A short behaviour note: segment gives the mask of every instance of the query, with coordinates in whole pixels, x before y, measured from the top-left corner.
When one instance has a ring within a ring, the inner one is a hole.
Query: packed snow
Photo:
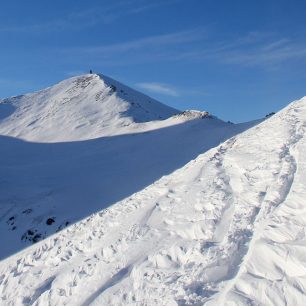
[[[190,111],[161,120],[155,117],[150,122],[123,115],[120,110],[115,125],[109,124],[106,134],[93,121],[90,133],[82,132],[82,141],[77,141],[78,134],[71,131],[71,142],[63,142],[70,137],[68,133],[60,139],[49,126],[48,138],[28,127],[24,132],[13,130],[16,104],[5,103],[5,117],[0,123],[2,134],[0,148],[0,168],[4,173],[0,195],[2,243],[0,269],[0,305],[290,305],[306,305],[306,241],[305,237],[306,215],[305,201],[306,161],[305,155],[306,97],[261,122],[238,125],[226,123],[213,116]],[[45,239],[25,249],[34,240],[20,239],[26,232],[29,239],[39,234]],[[130,119],[129,132],[117,122]],[[28,118],[26,111],[21,118]],[[24,140],[41,141],[36,143]],[[48,237],[57,230],[62,230]]]

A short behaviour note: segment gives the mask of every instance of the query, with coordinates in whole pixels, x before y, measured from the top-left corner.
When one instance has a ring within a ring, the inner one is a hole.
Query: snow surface
[[[306,215],[305,202],[306,160],[305,155],[306,97],[291,104],[284,110],[251,128],[252,124],[240,125],[228,124],[215,118],[183,118],[176,116],[162,121],[142,123],[132,122],[136,132],[91,140],[60,143],[32,143],[4,136],[0,138],[1,169],[5,174],[1,179],[1,232],[3,237],[1,252],[3,259],[0,263],[0,305],[267,305],[306,305],[306,244],[305,231]],[[68,220],[72,222],[83,217],[84,219],[8,258],[3,258],[21,249],[26,242],[20,240],[20,234],[29,228],[48,235]],[[23,137],[32,139],[40,135],[30,132],[26,131]],[[46,217],[53,217],[55,221],[52,225],[46,225]],[[48,141],[55,142],[55,134]],[[8,106],[6,113],[12,113]]]
[[[94,74],[88,74],[65,80],[54,86],[35,93],[0,100],[0,135],[7,135],[31,141],[44,142],[75,141],[90,139],[124,133],[129,133],[131,129],[139,127],[134,123],[141,123],[156,120],[166,119],[180,111],[171,108],[106,76]]]
[[[153,183],[164,175],[169,174],[212,147],[244,129],[249,125],[232,125],[212,117],[203,117],[200,112],[193,112],[193,116],[182,114],[168,119],[143,123],[134,122],[131,117],[120,117],[119,110],[107,127],[114,135],[79,141],[74,139],[78,136],[66,126],[65,133],[61,134],[60,129],[67,124],[58,115],[58,111],[49,117],[50,126],[42,126],[39,134],[31,125],[21,128],[24,140],[36,138],[45,139],[45,132],[52,138],[47,139],[53,143],[30,142],[6,136],[0,136],[0,168],[2,172],[0,190],[0,232],[6,233],[2,239],[5,248],[0,248],[0,260],[37,241],[41,240],[72,223],[82,219],[127,197]],[[22,113],[22,120],[31,121],[38,116],[47,117],[41,114],[54,100],[50,98],[50,93],[65,93],[70,90],[72,84],[79,84],[86,80],[87,88],[94,90],[103,80],[95,74],[70,79],[40,92],[37,97],[33,94],[25,95],[32,98],[32,104],[25,111],[23,103],[17,105],[17,113]],[[74,97],[79,103],[72,109],[66,110],[65,117],[71,117],[70,123],[76,124],[85,104],[96,104],[95,100],[83,101],[84,93],[77,87],[81,96]],[[153,101],[150,105],[152,115],[162,111],[161,116],[166,116],[169,108]],[[14,112],[8,119],[2,122],[5,127],[13,126],[18,117]],[[102,132],[94,121],[89,128],[95,137]],[[105,118],[110,108],[103,107],[100,111],[100,117]],[[118,123],[121,119],[130,121],[130,125],[123,128]],[[40,97],[42,92],[49,92],[47,102]],[[41,104],[45,106],[39,112],[35,107]],[[127,103],[121,100],[114,100],[118,105]],[[11,98],[5,105],[15,105]],[[61,142],[70,137],[74,142]],[[85,96],[92,96],[90,90]],[[61,141],[53,142],[60,137]],[[121,131],[123,135],[115,135]],[[53,133],[53,128],[58,131]]]

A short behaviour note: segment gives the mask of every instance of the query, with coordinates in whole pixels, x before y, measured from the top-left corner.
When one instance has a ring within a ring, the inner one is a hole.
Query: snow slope
[[[146,98],[139,93],[134,94],[140,99],[138,103],[147,107],[150,112],[143,112],[143,108],[130,107],[127,111],[135,117],[127,116],[117,110],[112,118],[108,113],[108,102],[122,106],[129,103],[119,98],[114,93],[101,100],[92,99],[104,84],[99,75],[88,75],[66,80],[52,87],[34,94],[28,94],[15,103],[14,99],[6,100],[4,105],[16,107],[15,112],[5,118],[0,124],[3,129],[0,144],[0,230],[5,248],[0,248],[0,260],[68,226],[141,190],[155,181],[183,166],[203,152],[245,129],[254,123],[238,125],[228,124],[203,112],[190,111],[162,120],[140,122],[143,116],[148,116],[152,119],[172,114],[173,110],[157,102],[147,104]],[[89,108],[100,108],[99,115],[105,121],[107,116],[111,117],[105,129],[97,127],[98,122],[90,119],[91,123],[87,126],[88,130],[74,130],[72,125],[78,123],[79,115],[83,113],[90,118],[90,114],[85,110]],[[112,84],[119,92],[122,88],[131,98],[133,91],[112,80]],[[64,95],[68,92],[71,98],[71,87],[75,96],[63,105]],[[26,140],[38,139],[42,142],[30,142],[8,136],[15,135]],[[77,138],[96,137],[104,133],[110,135],[91,139],[77,140]],[[58,105],[59,111],[49,112],[50,106]],[[129,122],[129,126],[121,125],[122,122]],[[71,142],[62,142],[66,139],[75,140]],[[30,121],[35,121],[32,125],[25,125]],[[64,118],[72,118],[67,123]]]
[[[30,141],[46,142],[75,141],[125,133],[129,133],[130,129],[135,128],[135,123],[139,123],[168,118],[179,111],[165,105],[106,76],[94,74],[89,74],[65,80],[56,85],[35,93],[0,100],[0,135],[12,136]]]
[[[305,231],[306,221],[305,195],[306,97],[291,104],[287,108],[258,125],[228,140],[194,159],[180,169],[162,178],[138,192],[128,196],[109,208],[102,210],[19,253],[0,262],[0,296],[2,305],[254,305],[306,305],[306,255]],[[197,121],[204,125],[211,121],[198,119],[175,127],[185,129],[190,125],[197,128]],[[211,135],[215,130],[210,128],[207,135]],[[187,149],[189,145],[183,144],[183,148]]]

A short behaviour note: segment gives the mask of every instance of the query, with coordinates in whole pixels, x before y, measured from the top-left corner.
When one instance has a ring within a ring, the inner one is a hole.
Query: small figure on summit
[[[93,71],[90,69],[89,73],[92,74],[93,74]]]

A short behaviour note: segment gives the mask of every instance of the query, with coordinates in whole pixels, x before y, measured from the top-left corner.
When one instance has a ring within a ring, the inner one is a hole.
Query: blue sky
[[[93,70],[110,76],[167,104],[180,109],[195,109],[206,110],[225,120],[239,122],[259,118],[272,111],[277,111],[293,100],[306,95],[306,22],[305,18],[306,2],[302,0],[289,1],[279,0],[260,0],[254,1],[240,0],[224,1],[212,0],[161,0],[65,1],[54,0],[18,1],[2,1],[0,13],[0,98],[33,91],[49,86],[65,78]]]

